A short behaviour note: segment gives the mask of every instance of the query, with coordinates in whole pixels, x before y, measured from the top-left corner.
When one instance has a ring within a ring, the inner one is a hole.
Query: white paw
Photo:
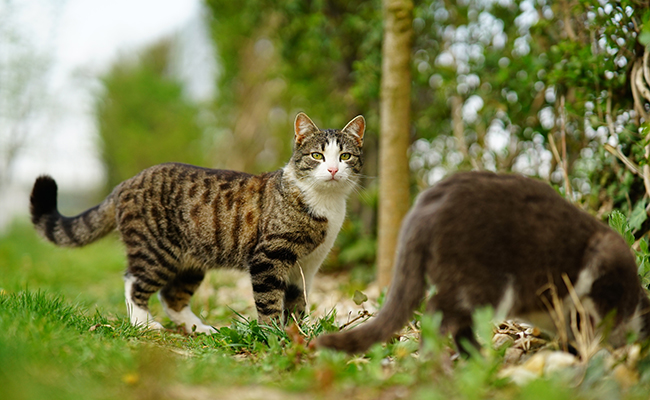
[[[217,333],[217,330],[211,326],[203,324],[199,325],[194,325],[190,327],[184,326],[185,329],[187,333],[202,333],[208,335],[210,335],[214,333]]]
[[[125,280],[125,298],[127,310],[131,325],[144,327],[150,330],[164,330],[162,324],[156,322],[148,310],[142,308],[135,304],[131,298],[133,278],[128,276]]]
[[[154,320],[152,315],[147,311],[140,309],[135,309],[131,308],[129,313],[130,321],[133,326],[139,326],[145,328],[149,330],[162,330],[164,329],[162,325]]]
[[[163,325],[158,322],[151,320],[146,323],[142,323],[135,326],[139,326],[141,325],[147,329],[148,330],[162,330],[164,329]]]
[[[168,306],[160,293],[159,294],[159,298],[164,310],[171,320],[176,324],[183,327],[188,334],[195,332],[196,333],[204,333],[209,335],[218,331],[209,325],[205,325],[200,318],[195,315],[191,310],[189,306],[184,307],[181,311],[176,311]]]

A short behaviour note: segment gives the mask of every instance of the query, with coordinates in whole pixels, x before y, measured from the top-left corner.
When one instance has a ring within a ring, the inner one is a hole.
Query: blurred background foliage
[[[161,163],[175,161],[201,165],[205,165],[207,161],[203,144],[206,139],[197,120],[199,107],[184,97],[181,83],[174,79],[169,70],[171,47],[169,41],[163,41],[144,51],[137,58],[125,58],[116,64],[102,80],[104,90],[96,105],[96,111],[102,148],[102,156],[107,172],[106,193],[110,192],[116,185],[150,166]]]
[[[634,228],[638,236],[645,232],[647,192],[641,175],[620,161],[626,158],[639,170],[647,163],[646,150],[648,100],[635,95],[633,69],[641,65],[650,36],[648,1],[546,0],[428,0],[415,2],[412,57],[412,113],[410,162],[413,195],[456,170],[480,169],[523,173],[549,181],[567,198],[603,219],[614,209],[620,209],[629,216],[635,208],[640,210]],[[137,61],[121,60],[104,79],[106,89],[96,105],[110,186],[147,166],[164,161],[182,161],[215,167],[258,172],[282,167],[291,152],[293,118],[298,111],[306,111],[320,127],[340,128],[356,114],[363,114],[368,122],[365,148],[366,162],[362,186],[351,202],[348,220],[328,265],[329,269],[374,264],[376,228],[377,142],[381,56],[382,18],[380,1],[299,0],[206,0],[210,29],[220,70],[216,84],[217,96],[210,104],[192,104],[167,72],[169,51],[164,43],[144,51]]]

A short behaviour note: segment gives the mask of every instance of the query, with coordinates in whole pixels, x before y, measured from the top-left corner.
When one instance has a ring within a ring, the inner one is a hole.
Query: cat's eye
[[[340,156],[340,160],[343,161],[349,160],[351,157],[352,156],[351,153],[342,153]]]
[[[323,154],[318,152],[312,152],[311,155],[312,158],[316,160],[323,160],[324,158]]]

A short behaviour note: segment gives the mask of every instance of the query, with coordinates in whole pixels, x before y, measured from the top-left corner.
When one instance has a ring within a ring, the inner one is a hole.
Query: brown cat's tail
[[[116,226],[115,215],[115,205],[111,196],[98,205],[74,217],[65,217],[60,214],[57,207],[57,184],[50,176],[40,176],[36,180],[30,196],[30,204],[31,220],[39,234],[58,246],[73,247],[83,246],[101,238],[113,230]]]
[[[324,335],[317,339],[317,346],[341,350],[351,354],[364,352],[375,343],[385,341],[406,324],[416,308],[423,300],[425,288],[425,271],[429,255],[427,243],[430,239],[429,235],[418,232],[417,225],[412,221],[418,217],[412,211],[403,222],[400,237],[392,283],[384,305],[376,317],[361,325],[348,331]]]

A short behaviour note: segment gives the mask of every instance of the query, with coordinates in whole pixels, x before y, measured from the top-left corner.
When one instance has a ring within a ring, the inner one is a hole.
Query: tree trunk
[[[388,285],[392,277],[392,272],[400,224],[409,207],[410,202],[409,189],[409,166],[407,152],[410,140],[409,136],[410,126],[410,100],[411,86],[410,59],[412,35],[412,15],[413,5],[412,0],[383,0],[384,34],[382,52],[382,64],[380,120],[379,177],[379,212],[377,265],[378,273],[377,279],[380,287]]]

